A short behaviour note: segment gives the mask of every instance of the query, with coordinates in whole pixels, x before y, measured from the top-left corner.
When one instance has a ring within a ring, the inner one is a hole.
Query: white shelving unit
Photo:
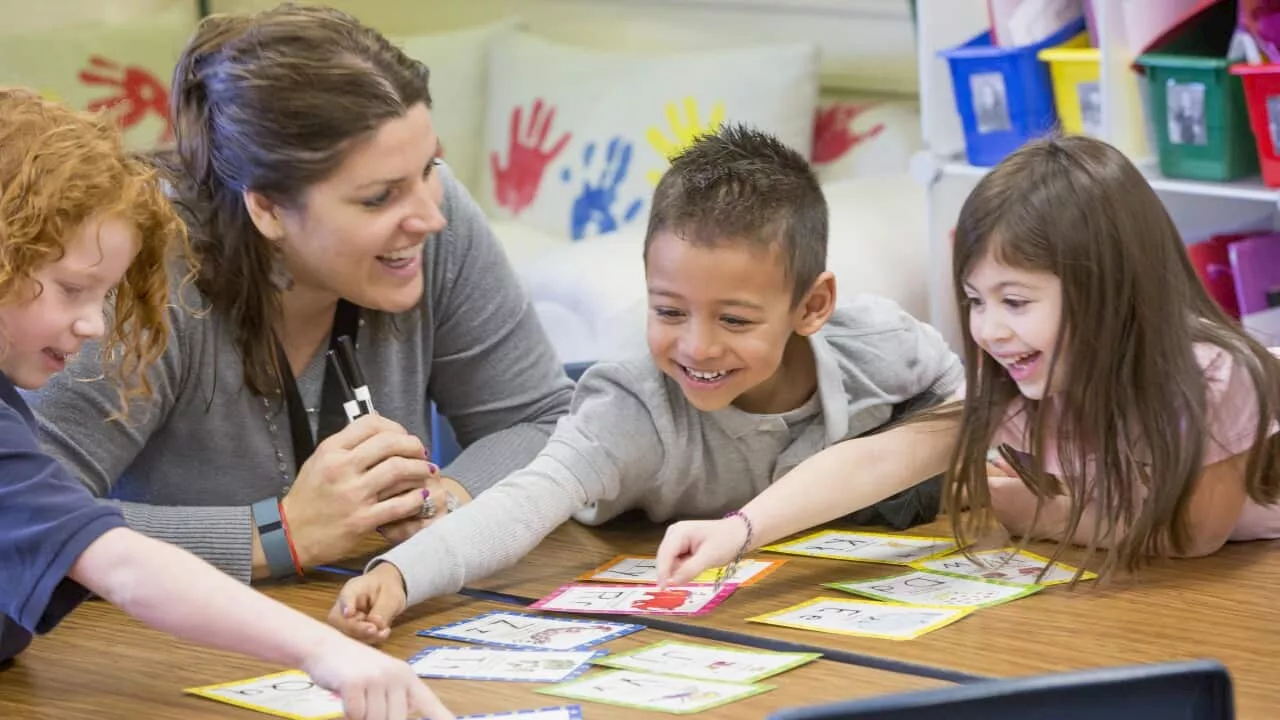
[[[913,171],[928,188],[930,321],[958,351],[961,346],[957,313],[952,292],[950,233],[963,202],[987,169],[967,164],[964,154],[964,137],[953,94],[948,65],[937,53],[959,44],[988,29],[987,0],[918,0],[918,64],[923,138],[926,151],[913,160]],[[1164,178],[1158,172],[1142,97],[1140,78],[1131,68],[1133,57],[1124,40],[1122,0],[1106,0],[1095,4],[1100,57],[1103,107],[1102,138],[1121,149],[1142,168],[1165,203],[1187,243],[1197,241],[1217,232],[1280,227],[1276,221],[1280,191],[1265,187],[1259,178],[1222,183]]]

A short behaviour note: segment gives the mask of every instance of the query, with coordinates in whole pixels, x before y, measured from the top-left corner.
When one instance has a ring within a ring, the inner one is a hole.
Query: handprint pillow
[[[919,103],[913,100],[866,97],[824,98],[815,117],[813,148],[811,160],[823,183],[854,177],[878,176],[906,173],[911,157],[923,148]]]
[[[135,21],[127,25],[98,25],[10,32],[0,35],[0,85],[26,87],[76,108],[93,111],[104,110],[123,126],[127,144],[136,149],[148,149],[172,141],[173,131],[169,115],[169,85],[178,54],[194,26],[194,13],[174,12],[150,21]]]
[[[495,48],[490,60],[489,98],[484,133],[485,161],[477,194],[488,213],[495,218],[514,219],[575,241],[645,222],[653,190],[671,155],[720,122],[744,123],[772,133],[808,157],[818,96],[818,52],[815,46],[801,45],[744,48],[661,55],[600,51],[552,42],[520,32],[511,41]]]

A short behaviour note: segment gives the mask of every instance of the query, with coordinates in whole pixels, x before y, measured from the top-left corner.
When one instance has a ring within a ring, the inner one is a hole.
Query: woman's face
[[[424,291],[423,268],[425,243],[447,225],[441,210],[444,192],[436,173],[438,142],[429,110],[421,102],[409,108],[403,116],[385,122],[372,135],[353,144],[341,165],[329,177],[307,189],[297,207],[277,209],[277,217],[284,236],[279,240],[285,263],[295,282],[294,293],[300,290],[323,296],[335,295],[362,307],[393,313],[406,311],[418,304]]]

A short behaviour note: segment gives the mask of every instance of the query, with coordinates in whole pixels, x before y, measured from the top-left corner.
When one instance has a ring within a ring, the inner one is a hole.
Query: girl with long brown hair
[[[975,538],[992,515],[1016,535],[1051,538],[1104,551],[1103,569],[1136,569],[1148,555],[1198,556],[1212,553],[1230,539],[1280,538],[1280,478],[1272,435],[1280,405],[1280,363],[1210,299],[1195,274],[1179,234],[1159,197],[1134,165],[1113,146],[1083,137],[1043,139],[1024,146],[984,177],[966,201],[957,224],[953,261],[954,284],[966,341],[967,395],[947,501],[954,512],[967,500],[969,513],[953,512],[961,540]],[[997,449],[1010,477],[988,477],[989,450]]]

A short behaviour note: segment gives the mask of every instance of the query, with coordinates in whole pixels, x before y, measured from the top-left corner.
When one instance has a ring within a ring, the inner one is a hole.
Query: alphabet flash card
[[[734,647],[706,645],[669,640],[633,650],[603,656],[592,660],[594,664],[616,668],[699,679],[744,683],[754,683],[813,661],[822,655],[815,653],[779,652],[741,649]]]
[[[953,539],[944,537],[897,535],[885,533],[826,530],[813,533],[797,539],[767,546],[763,550],[781,553],[842,560],[906,565],[946,554],[956,549],[957,545]]]
[[[339,696],[316,685],[306,673],[293,670],[238,681],[185,689],[186,693],[247,709],[292,720],[326,720],[344,717],[343,705]]]
[[[921,605],[956,607],[986,607],[1025,597],[1041,590],[1043,586],[1010,583],[921,570],[914,571],[895,576],[823,584],[827,587],[879,600]]]
[[[725,585],[718,591],[711,585],[695,585],[673,586],[661,590],[655,585],[611,585],[569,584],[559,588],[529,607],[534,609],[589,614],[619,614],[698,615],[706,613],[718,605],[736,589],[736,585]]]
[[[731,683],[657,675],[621,670],[592,674],[570,682],[540,689],[536,692],[580,700],[586,700],[640,709],[679,714],[696,713],[759,694],[774,689],[768,685]]]
[[[912,639],[955,622],[973,612],[975,608],[937,607],[878,601],[868,601],[826,597],[820,597],[791,607],[747,619],[747,621],[836,634],[898,640]]]
[[[408,661],[419,676],[426,678],[538,682],[551,683],[567,681],[583,673],[591,667],[590,661],[598,656],[605,655],[607,651],[555,651],[527,648],[445,647],[428,647]]]
[[[641,625],[588,620],[554,618],[509,611],[493,611],[459,622],[419,631],[417,635],[501,647],[525,647],[563,651],[582,650],[642,630]]]
[[[978,563],[976,564],[962,553],[957,553],[938,558],[930,558],[913,563],[914,568],[930,570],[1019,584],[1047,586],[1070,582],[1077,572],[1078,568],[1055,562],[1041,578],[1041,571],[1050,565],[1052,560],[1027,551],[1017,551],[1012,547],[971,553]],[[1096,579],[1097,575],[1086,570],[1081,576],[1081,581]]]
[[[642,556],[617,556],[605,564],[576,578],[588,582],[603,582],[653,584],[657,582],[657,567],[655,558]],[[756,583],[785,563],[785,560],[744,559],[739,564],[732,577],[726,578],[725,582],[742,587]],[[696,576],[690,584],[713,584],[716,580],[720,568],[711,568]]]

